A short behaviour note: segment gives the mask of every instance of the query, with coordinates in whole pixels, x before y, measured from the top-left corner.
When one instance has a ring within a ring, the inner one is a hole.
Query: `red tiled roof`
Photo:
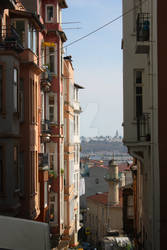
[[[87,197],[87,199],[92,201],[96,203],[100,203],[104,205],[107,205],[108,199],[108,192],[104,192],[106,193],[98,194],[91,196]],[[115,205],[112,206],[114,207],[118,207],[122,206],[122,191],[123,190],[119,189],[119,200],[120,200],[119,204]]]
[[[119,166],[118,164],[119,172],[120,172],[128,170],[130,170],[130,165],[126,164],[120,164]]]

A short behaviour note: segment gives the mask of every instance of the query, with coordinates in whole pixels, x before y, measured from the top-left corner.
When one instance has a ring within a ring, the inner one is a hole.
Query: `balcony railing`
[[[41,140],[43,143],[47,143],[50,142],[51,136],[51,131],[48,123],[45,119],[44,123],[41,124]]]
[[[136,38],[137,44],[136,53],[148,53],[149,51],[149,43],[148,43],[150,40],[150,14],[148,13],[139,13],[137,18],[136,27]]]
[[[48,154],[46,153],[40,153],[38,154],[39,166],[40,168],[45,170],[48,169],[49,165]]]
[[[139,117],[137,119],[137,140],[140,141],[149,141],[151,140],[150,129],[150,123],[149,125],[150,118],[150,114],[148,113],[144,113]]]
[[[23,51],[24,50],[24,46],[23,48],[22,43],[19,35],[16,30],[13,26],[8,27],[6,26],[2,26],[0,32],[0,46],[1,48],[10,49],[10,50],[12,49],[18,52],[18,53]]]
[[[50,73],[50,71],[46,68],[44,72],[42,72],[41,77],[41,89],[46,92],[49,92],[51,88],[52,76]]]

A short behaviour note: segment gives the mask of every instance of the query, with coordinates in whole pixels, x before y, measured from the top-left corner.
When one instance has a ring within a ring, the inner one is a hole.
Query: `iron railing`
[[[148,113],[143,113],[141,116],[137,117],[137,140],[140,141],[149,141],[151,140],[150,129],[150,123],[149,125],[150,119],[150,114]]]
[[[39,153],[38,156],[39,163],[39,167],[44,168],[48,168],[49,164],[48,155],[47,153]]]
[[[20,37],[16,30],[12,25],[8,27],[3,25],[0,29],[0,48],[11,49],[13,49],[17,51],[18,52],[22,52],[24,48],[22,44],[21,38]]]

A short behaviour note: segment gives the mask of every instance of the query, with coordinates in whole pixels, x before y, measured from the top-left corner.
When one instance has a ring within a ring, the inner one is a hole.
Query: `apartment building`
[[[26,11],[20,1],[15,1],[15,5],[12,9],[11,5],[5,5],[5,8],[1,15],[1,48],[0,52],[1,70],[1,145],[1,169],[2,191],[0,208],[3,214],[16,216],[33,219],[37,219],[42,209],[40,206],[40,188],[40,184],[48,181],[47,173],[45,173],[45,181],[43,178],[39,181],[38,153],[40,152],[40,114],[39,109],[40,101],[40,75],[42,72],[39,62],[39,48],[38,44],[43,34],[43,26],[37,15],[31,13]],[[47,207],[47,203],[44,205]]]
[[[64,186],[64,192],[65,208],[64,212],[65,216],[65,223],[64,240],[66,240],[69,246],[77,246],[78,242],[79,218],[80,209],[79,200],[79,189],[80,167],[80,146],[79,115],[81,111],[79,100],[78,89],[84,88],[74,83],[74,71],[72,63],[72,59],[71,56],[65,56],[64,59],[64,75],[63,79],[64,85]]]
[[[123,40],[122,44],[123,52],[123,74],[124,96],[124,119],[123,123],[124,131],[124,143],[128,148],[129,152],[134,158],[134,167],[136,172],[134,176],[135,186],[134,194],[136,195],[135,200],[135,211],[136,243],[137,249],[166,249],[165,234],[167,226],[166,210],[167,204],[164,198],[165,182],[167,173],[165,168],[166,160],[165,155],[166,135],[164,111],[165,107],[165,91],[166,93],[165,76],[166,36],[164,32],[164,20],[167,8],[166,2],[153,0],[154,1],[133,1],[127,0],[123,2],[123,13],[130,12],[123,17]]]

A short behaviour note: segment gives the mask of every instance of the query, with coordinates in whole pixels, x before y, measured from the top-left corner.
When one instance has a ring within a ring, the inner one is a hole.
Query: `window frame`
[[[45,7],[45,22],[48,23],[54,23],[55,17],[55,6],[52,4],[46,4]],[[48,15],[47,11],[48,7],[52,7],[53,9],[53,16],[51,20],[48,20]]]
[[[15,176],[16,180],[15,187],[16,192],[18,190],[20,190],[20,175],[19,160],[19,146],[18,144],[14,144],[13,147],[13,161]],[[16,154],[16,160],[15,157],[15,152]],[[16,153],[15,151],[16,148]]]
[[[143,113],[143,97],[144,81],[144,69],[138,68],[140,69],[134,69],[134,119],[137,120]],[[142,110],[140,115],[137,115],[137,96],[141,96],[142,97],[141,100],[142,98],[141,110]],[[138,82],[137,81],[137,77],[136,72],[141,72],[141,78],[142,78],[140,83]],[[141,93],[137,93],[137,88],[141,87],[139,88],[141,88]]]
[[[13,68],[13,103],[14,113],[17,113],[19,109],[19,95],[18,97],[19,91],[18,92],[19,88],[19,70],[15,65]],[[17,80],[15,83],[15,69],[17,73]],[[16,88],[16,104],[15,101],[15,86]]]

